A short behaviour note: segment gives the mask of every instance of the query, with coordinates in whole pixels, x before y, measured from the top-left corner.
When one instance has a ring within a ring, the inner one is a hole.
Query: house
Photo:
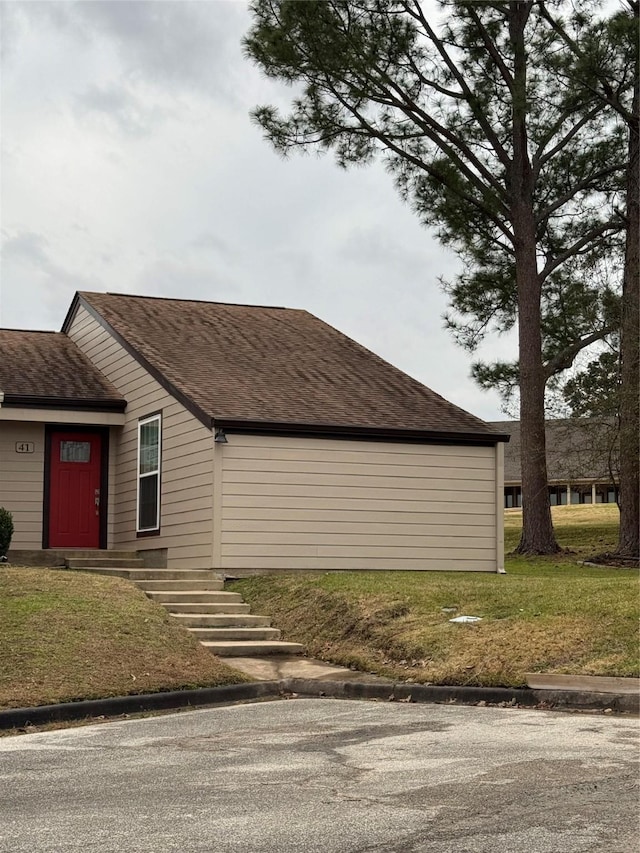
[[[589,419],[556,419],[545,422],[549,497],[551,505],[610,503],[617,502],[619,477],[618,440],[616,427],[612,422]],[[520,421],[502,421],[489,424],[502,433],[509,434],[511,439],[505,450],[504,483],[504,508],[522,507],[520,452]]]
[[[4,330],[0,340],[0,503],[14,513],[15,531],[11,553],[37,549],[133,548],[151,564],[185,568],[213,568],[231,576],[269,570],[393,569],[495,571],[502,567],[503,446],[508,437],[446,400],[304,310],[84,292],[76,294],[60,333]]]

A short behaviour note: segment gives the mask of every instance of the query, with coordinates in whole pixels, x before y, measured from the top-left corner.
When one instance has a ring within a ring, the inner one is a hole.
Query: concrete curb
[[[292,678],[281,681],[286,692],[304,696],[323,696],[333,698],[368,699],[417,703],[455,703],[475,705],[481,702],[490,705],[500,705],[569,710],[609,710],[621,713],[640,713],[640,694],[618,694],[521,688],[431,685],[414,684],[405,682],[391,683],[336,681],[320,681]]]
[[[288,678],[278,681],[264,681],[201,689],[125,696],[0,711],[0,730],[64,721],[113,716],[151,711],[181,709],[249,701],[265,698],[274,699],[289,695],[308,698],[338,698],[404,702],[409,703],[455,703],[471,705],[480,704],[565,710],[596,710],[638,714],[640,710],[640,694],[613,694],[521,688],[495,688],[412,684],[404,682],[320,681],[313,679]]]
[[[131,695],[25,708],[11,709],[0,711],[0,729],[21,728],[30,725],[40,725],[53,722],[73,720],[81,720],[87,718],[138,713],[148,711],[179,709],[205,705],[221,704],[254,700],[265,697],[273,698],[280,695],[280,682],[270,682],[264,681],[190,690]]]

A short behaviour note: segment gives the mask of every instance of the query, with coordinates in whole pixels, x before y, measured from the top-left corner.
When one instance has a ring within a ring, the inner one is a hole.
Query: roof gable
[[[145,367],[209,426],[213,422],[252,425],[294,425],[298,428],[330,428],[442,434],[500,440],[500,436],[485,423],[457,407],[308,312],[302,310],[84,292],[78,294],[78,304],[84,305]],[[62,331],[69,326],[71,313]]]

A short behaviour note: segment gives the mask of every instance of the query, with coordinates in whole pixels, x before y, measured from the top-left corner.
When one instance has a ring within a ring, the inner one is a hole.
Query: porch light
[[[220,444],[228,443],[226,436],[222,428],[215,429],[214,442],[217,443],[222,443]]]

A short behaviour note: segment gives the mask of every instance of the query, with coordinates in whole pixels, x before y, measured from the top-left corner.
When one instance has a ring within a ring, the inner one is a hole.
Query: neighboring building
[[[546,421],[546,438],[549,497],[551,505],[602,503],[615,503],[618,497],[618,468],[617,435],[613,424],[586,419],[559,419]],[[502,421],[489,424],[495,429],[510,435],[511,439],[505,449],[505,471],[504,504],[506,508],[522,507],[520,448],[520,421]]]
[[[14,550],[98,548],[135,549],[172,567],[213,568],[230,575],[269,570],[393,569],[495,571],[502,567],[503,446],[508,437],[450,403],[306,311],[97,293],[78,293],[59,333],[0,331],[0,503],[15,515]]]

